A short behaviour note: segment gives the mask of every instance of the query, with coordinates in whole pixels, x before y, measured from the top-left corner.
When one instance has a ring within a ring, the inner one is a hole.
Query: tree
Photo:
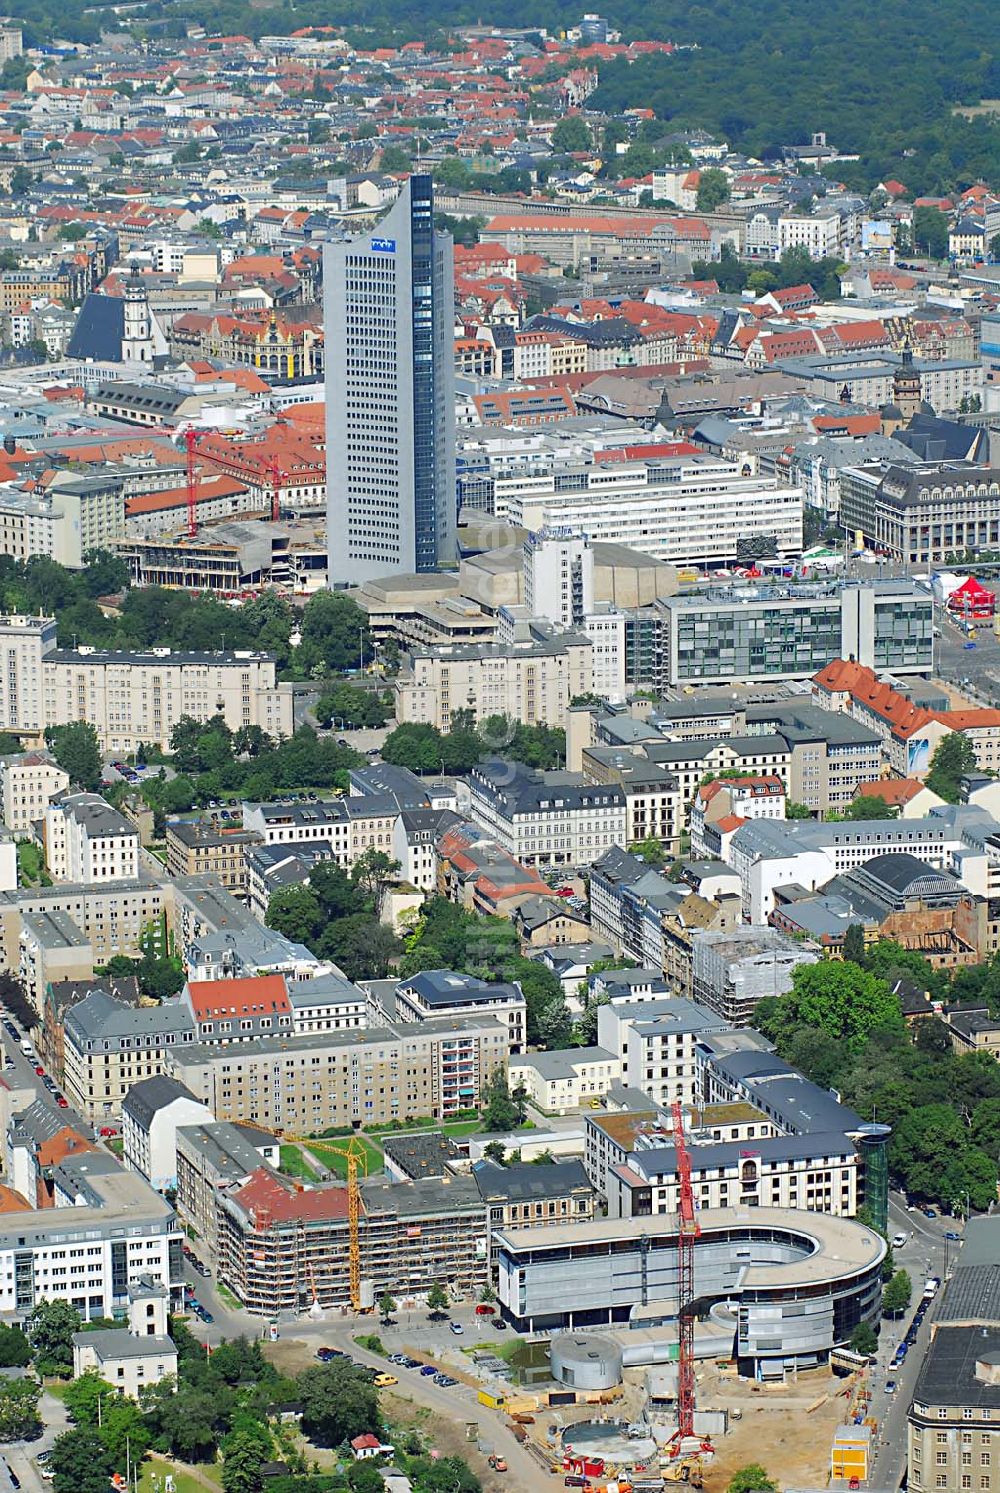
[[[802,803],[796,801],[788,800],[786,803],[786,818],[790,820],[800,820],[811,819],[813,816],[812,812],[808,806]]]
[[[322,955],[333,959],[351,980],[388,978],[391,964],[399,952],[400,944],[391,928],[381,923],[368,913],[357,913],[328,926],[320,945]]]
[[[129,1460],[133,1466],[142,1461],[152,1441],[151,1430],[137,1404],[131,1399],[115,1395],[110,1403],[102,1405],[102,1414],[99,1434],[116,1466],[124,1467]]]
[[[353,1365],[332,1362],[305,1371],[298,1379],[299,1395],[303,1409],[301,1425],[304,1434],[319,1445],[335,1446],[358,1435],[379,1430],[380,1420],[377,1394],[373,1387],[360,1376]]]
[[[961,732],[951,732],[940,741],[932,757],[930,770],[925,780],[927,788],[938,795],[947,802],[954,803],[958,802],[960,791],[960,778],[975,770],[977,765],[974,749],[967,736]]]
[[[442,735],[435,727],[424,723],[405,722],[394,729],[385,740],[381,754],[384,761],[407,768],[417,773],[440,771],[442,760]]]
[[[49,1463],[54,1475],[52,1486],[53,1493],[107,1493],[111,1478],[116,1469],[113,1457],[96,1431],[89,1428],[78,1428],[65,1433],[55,1441]]]
[[[1000,261],[1000,233],[992,236],[989,241],[989,250],[990,260],[995,263]]]
[[[24,1333],[19,1328],[0,1322],[0,1368],[9,1367],[25,1367],[30,1361],[32,1356],[30,1343]]]
[[[483,1084],[481,1090],[481,1109],[483,1125],[487,1132],[506,1132],[515,1128],[519,1122],[519,1111],[511,1093],[506,1072],[498,1066]]]
[[[915,249],[924,251],[930,258],[939,260],[946,258],[948,251],[949,225],[947,216],[939,209],[930,205],[914,208],[912,223],[912,236]]]
[[[895,819],[897,816],[895,807],[879,796],[862,794],[854,798],[846,807],[843,813],[844,820],[862,821],[869,820],[873,821]]]
[[[876,1332],[868,1322],[862,1321],[857,1324],[850,1337],[850,1346],[853,1351],[868,1357],[874,1355],[878,1348],[878,1337]]]
[[[857,924],[851,924],[846,931],[842,948],[842,956],[844,960],[863,966],[865,958],[865,941],[863,928]]]
[[[365,1460],[354,1464],[348,1468],[347,1477],[351,1493],[383,1493],[385,1484],[378,1468],[369,1461]]]
[[[871,1032],[879,1028],[901,1027],[900,1009],[886,982],[852,962],[824,961],[813,965],[799,964],[794,971],[791,991],[776,1002],[776,1026],[778,1030],[788,1024],[803,1024],[817,1027],[854,1048],[860,1047]]]
[[[38,1413],[38,1404],[41,1394],[41,1385],[33,1378],[0,1379],[0,1441],[31,1439],[42,1431],[42,1423]]]
[[[483,1155],[498,1165],[503,1166],[506,1164],[506,1149],[501,1141],[495,1140],[485,1144]]]
[[[45,733],[47,742],[60,767],[69,774],[71,781],[87,791],[95,791],[100,785],[102,778],[102,757],[95,728],[89,722],[80,721],[61,726],[49,727]]]
[[[260,1446],[255,1439],[244,1434],[238,1434],[229,1438],[226,1445],[221,1478],[223,1493],[260,1493],[263,1486]]]
[[[38,1371],[45,1375],[68,1375],[72,1372],[73,1358],[73,1335],[81,1329],[82,1323],[79,1313],[64,1299],[57,1298],[52,1300],[41,1299],[36,1305],[26,1322],[26,1331],[33,1348]]]
[[[567,153],[584,152],[590,149],[593,143],[592,132],[581,116],[572,114],[564,117],[555,126],[549,138],[554,151]]]
[[[391,1318],[396,1309],[398,1304],[395,1298],[389,1290],[385,1290],[379,1299],[378,1303],[380,1314],[383,1319]]]
[[[630,853],[639,856],[649,865],[655,869],[661,868],[665,863],[667,858],[662,842],[653,836],[647,836],[646,838],[633,844],[629,847]]]
[[[319,898],[310,886],[285,886],[273,893],[269,900],[265,920],[265,924],[293,942],[309,944],[322,928],[324,920]]]
[[[446,1312],[450,1304],[447,1290],[438,1282],[434,1280],[429,1289],[427,1295],[427,1305],[430,1311],[434,1313]]]
[[[906,1270],[901,1269],[895,1272],[885,1287],[883,1295],[883,1312],[889,1316],[899,1316],[909,1307],[912,1294],[912,1284],[910,1276]]]
[[[38,1022],[38,1014],[28,999],[23,982],[19,977],[9,973],[1,973],[0,978],[0,1003],[27,1032]]]
[[[760,1464],[746,1464],[734,1473],[727,1486],[727,1493],[777,1493],[777,1485]]]
[[[374,847],[368,847],[358,857],[351,869],[351,879],[364,888],[370,898],[374,898],[380,883],[398,879],[401,868],[400,862]]]
[[[114,1387],[100,1376],[96,1369],[90,1369],[66,1386],[63,1396],[67,1409],[73,1422],[79,1426],[96,1426],[99,1418],[99,1403],[107,1396],[116,1394]]]
[[[708,168],[700,172],[697,194],[697,211],[705,213],[713,213],[729,199],[730,192],[728,176],[719,168]]]

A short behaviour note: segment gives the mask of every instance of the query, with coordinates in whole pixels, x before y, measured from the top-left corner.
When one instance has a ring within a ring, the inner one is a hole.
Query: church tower
[[[146,288],[142,283],[137,266],[133,265],[126,284],[123,298],[124,310],[122,345],[122,360],[153,362],[154,350],[152,318]]]
[[[902,351],[902,361],[893,378],[893,402],[899,411],[904,425],[909,423],[912,418],[921,411],[922,403],[921,376],[914,365],[912,346],[907,342]]]

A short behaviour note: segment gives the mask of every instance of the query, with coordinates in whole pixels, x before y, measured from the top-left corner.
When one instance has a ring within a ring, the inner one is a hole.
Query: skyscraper
[[[412,176],[374,232],[326,244],[324,264],[329,584],[355,584],[387,573],[427,571],[454,558],[456,521],[453,356],[454,309],[452,239],[433,227],[433,185],[429,175]]]

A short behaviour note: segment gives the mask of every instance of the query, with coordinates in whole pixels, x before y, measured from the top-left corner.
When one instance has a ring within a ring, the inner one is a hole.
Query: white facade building
[[[139,833],[133,824],[98,794],[77,794],[60,798],[47,806],[45,817],[46,856],[49,870],[54,879],[86,885],[136,879],[139,868]]]
[[[7,828],[15,832],[30,831],[34,822],[44,818],[49,801],[69,788],[69,776],[48,752],[37,751],[23,753],[0,759],[0,793],[2,797],[2,819]]]

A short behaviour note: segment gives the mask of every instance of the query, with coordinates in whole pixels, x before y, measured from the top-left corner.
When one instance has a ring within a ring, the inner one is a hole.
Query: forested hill
[[[733,146],[761,157],[782,144],[807,142],[812,131],[825,130],[832,144],[863,157],[858,186],[890,171],[921,192],[943,191],[984,176],[1000,188],[1000,127],[981,119],[970,122],[952,113],[955,106],[1000,98],[1000,4],[992,0],[827,0],[821,6],[802,0],[774,0],[763,12],[738,0],[721,0],[690,6],[671,0],[647,8],[627,0],[607,9],[630,34],[650,34],[698,44],[698,52],[612,63],[601,69],[601,89],[590,103],[612,111],[641,103],[663,119],[722,132]]]
[[[863,157],[857,169],[837,168],[854,186],[868,186],[890,173],[920,192],[945,192],[983,178],[1000,188],[1000,126],[981,117],[971,122],[953,113],[955,107],[1000,98],[1000,0],[788,0],[775,0],[762,10],[741,0],[689,4],[686,0],[610,0],[598,7],[627,39],[669,39],[698,49],[601,65],[601,86],[590,105],[611,111],[648,106],[664,121],[721,132],[736,148],[761,157],[783,144],[806,142],[813,131],[825,130],[832,144]],[[434,0],[300,0],[152,0],[134,21],[167,21],[168,33],[182,34],[186,20],[199,23],[215,34],[281,34],[313,24],[341,26],[357,45],[421,39],[441,43],[454,25],[477,22],[543,28],[555,35],[577,21],[587,7],[582,0]],[[55,35],[92,41],[112,12],[97,13],[90,0],[7,0],[6,11],[23,18],[28,42],[49,41]]]

